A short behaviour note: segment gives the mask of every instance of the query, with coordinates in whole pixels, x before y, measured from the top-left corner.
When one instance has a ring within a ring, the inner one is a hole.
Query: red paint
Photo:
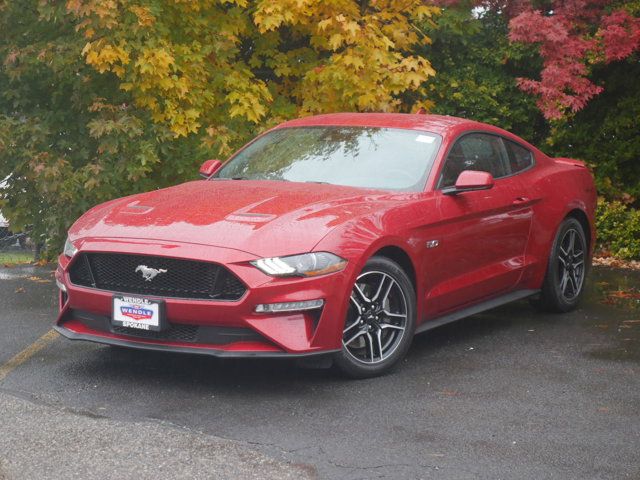
[[[204,162],[200,167],[199,172],[203,177],[207,178],[214,174],[221,168],[222,164],[221,160],[212,159]]]
[[[459,176],[455,184],[456,190],[476,190],[493,188],[494,183],[493,177],[489,172],[475,171],[463,171]]]
[[[135,253],[218,262],[226,266],[248,286],[248,292],[237,302],[225,302],[166,299],[166,313],[169,323],[250,328],[264,337],[266,343],[246,342],[221,346],[142,340],[138,342],[228,351],[253,352],[311,353],[341,349],[341,336],[351,286],[368,258],[384,247],[393,247],[407,253],[415,272],[419,323],[451,311],[515,289],[537,289],[541,286],[551,245],[560,222],[573,210],[582,210],[591,224],[591,247],[595,239],[593,224],[596,196],[591,175],[577,160],[553,160],[531,145],[499,128],[453,117],[393,114],[334,114],[299,119],[277,126],[352,125],[412,129],[437,133],[444,138],[423,192],[406,193],[319,184],[267,181],[194,181],[172,187],[119,199],[94,207],[75,223],[68,234],[80,251]],[[436,189],[443,161],[452,143],[462,134],[469,131],[493,133],[515,141],[530,149],[535,158],[535,167],[509,177],[490,179],[483,172],[474,172],[461,179],[466,185],[485,186],[492,180],[493,188],[448,195]],[[74,318],[73,310],[82,310],[105,316],[111,316],[111,293],[71,285],[68,274],[69,259],[60,255],[56,278],[65,284],[69,293],[57,321],[58,327],[87,335],[96,341],[103,339],[137,339],[91,330]],[[257,258],[289,255],[313,251],[330,251],[348,260],[346,270],[315,278],[274,278],[264,274],[248,262]],[[310,313],[254,314],[256,304],[307,300],[325,298],[325,305],[319,320]],[[438,248],[425,247],[430,240],[438,240]]]

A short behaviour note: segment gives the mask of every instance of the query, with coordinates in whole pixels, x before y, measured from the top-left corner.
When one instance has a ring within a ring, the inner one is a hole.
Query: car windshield
[[[320,126],[316,127],[300,127],[276,129],[257,139],[232,157],[215,177],[224,179],[279,180],[301,182],[312,182],[368,188],[413,191],[422,190],[442,138],[434,133],[400,129],[342,126]]]

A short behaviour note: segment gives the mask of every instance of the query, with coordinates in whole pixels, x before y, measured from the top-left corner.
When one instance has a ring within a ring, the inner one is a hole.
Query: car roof
[[[306,126],[355,126],[412,129],[444,134],[453,128],[474,128],[492,130],[501,130],[490,125],[457,117],[440,115],[424,114],[378,113],[335,113],[304,117],[280,124],[277,128],[301,127]]]

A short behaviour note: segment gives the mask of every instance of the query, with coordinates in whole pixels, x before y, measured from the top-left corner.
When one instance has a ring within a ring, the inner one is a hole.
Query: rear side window
[[[503,139],[509,158],[510,169],[512,174],[519,172],[528,168],[533,164],[533,157],[530,151],[511,141]]]
[[[440,189],[454,185],[460,173],[465,170],[472,170],[490,172],[494,178],[499,178],[510,174],[505,156],[501,138],[497,136],[479,133],[475,133],[466,135],[457,141],[451,150],[444,164],[440,185]]]

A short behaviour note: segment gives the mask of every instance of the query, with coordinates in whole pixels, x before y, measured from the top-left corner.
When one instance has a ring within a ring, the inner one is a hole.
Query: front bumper
[[[142,255],[167,256],[222,264],[244,282],[248,288],[244,296],[236,301],[218,301],[166,298],[166,315],[170,326],[169,331],[154,335],[147,332],[125,332],[111,325],[112,296],[117,293],[78,286],[70,282],[68,271],[73,261],[61,254],[55,279],[67,290],[60,292],[60,312],[54,328],[66,338],[142,349],[194,353],[230,357],[299,357],[340,351],[343,324],[348,304],[350,274],[349,267],[343,271],[316,278],[274,278],[266,275],[248,263],[254,256],[234,249],[190,244],[180,244],[146,240],[100,239],[86,239],[77,246],[84,252],[128,253]],[[312,300],[320,298],[324,300],[323,309],[275,314],[254,313],[257,304]]]

